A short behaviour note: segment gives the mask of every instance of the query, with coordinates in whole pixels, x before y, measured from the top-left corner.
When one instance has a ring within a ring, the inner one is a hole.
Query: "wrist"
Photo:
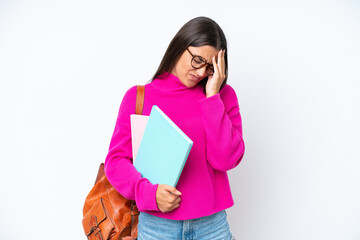
[[[217,94],[217,92],[209,92],[211,93],[206,93],[206,98],[212,97],[213,96]]]

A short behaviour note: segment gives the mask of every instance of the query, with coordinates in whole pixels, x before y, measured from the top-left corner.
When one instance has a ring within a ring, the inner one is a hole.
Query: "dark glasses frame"
[[[206,66],[207,66],[206,71],[208,75],[213,75],[214,73],[214,69],[213,64],[212,64],[208,62],[202,57],[198,55],[194,55],[188,48],[186,48],[187,50],[191,55],[192,56],[191,65],[194,69],[200,69]],[[195,67],[193,63],[194,62],[196,57],[200,58],[203,63],[199,67]]]

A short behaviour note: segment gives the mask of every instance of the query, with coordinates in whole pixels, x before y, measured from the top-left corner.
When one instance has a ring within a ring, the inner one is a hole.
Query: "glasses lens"
[[[192,66],[197,69],[197,68],[201,68],[202,67],[206,64],[205,60],[198,56],[195,56],[192,60]]]
[[[204,67],[206,65],[207,65],[205,60],[201,57],[200,56],[197,56],[193,57],[193,58],[191,63],[193,68],[198,69]],[[214,73],[214,69],[212,65],[208,65],[206,69],[206,73],[209,75],[213,75]]]

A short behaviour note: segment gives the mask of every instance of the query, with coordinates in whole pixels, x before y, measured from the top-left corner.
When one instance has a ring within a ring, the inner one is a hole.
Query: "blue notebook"
[[[150,182],[154,184],[165,184],[176,187],[178,181],[193,144],[193,142],[157,105],[153,105],[137,154],[134,163],[135,168],[141,173],[142,177],[148,178]]]

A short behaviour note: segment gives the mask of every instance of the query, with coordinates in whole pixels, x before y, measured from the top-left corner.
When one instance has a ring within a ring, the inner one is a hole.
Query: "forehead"
[[[218,54],[218,50],[212,46],[208,45],[206,45],[204,46],[197,47],[189,46],[188,49],[195,55],[196,55],[200,56],[204,58],[209,62],[213,61],[212,60],[212,57],[217,55]]]

